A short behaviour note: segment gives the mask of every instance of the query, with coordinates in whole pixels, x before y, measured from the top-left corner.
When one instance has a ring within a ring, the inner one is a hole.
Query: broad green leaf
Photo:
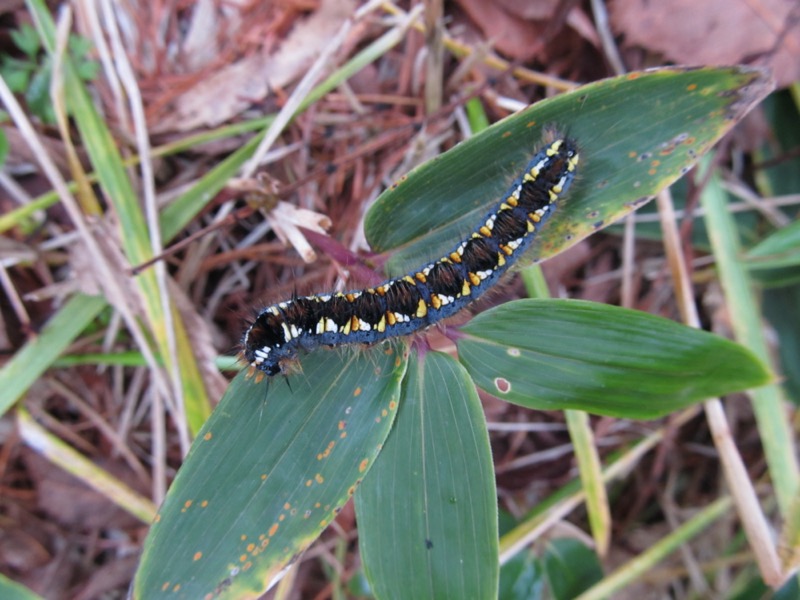
[[[768,371],[747,349],[723,338],[642,312],[578,300],[517,300],[481,313],[461,329],[464,337],[457,341],[459,357],[479,387],[499,398],[532,408],[554,410],[574,408],[597,414],[648,419],[661,416],[707,398],[766,384],[771,380]]]
[[[540,600],[543,596],[545,583],[539,562],[531,552],[524,551],[517,554],[502,566],[500,573],[500,582],[498,596],[498,600]]]
[[[31,338],[0,370],[0,415],[4,414],[52,364],[100,313],[106,305],[104,298],[80,294],[76,294],[50,319],[37,336]]]
[[[551,125],[577,140],[581,154],[578,175],[564,202],[541,232],[530,252],[530,258],[542,259],[561,251],[635,209],[686,172],[697,160],[756,103],[770,91],[772,85],[763,71],[742,67],[718,68],[670,68],[636,73],[597,82],[536,104],[492,126],[438,158],[415,169],[379,198],[366,216],[365,233],[374,250],[381,252],[399,248],[386,265],[391,275],[406,273],[422,262],[443,256],[481,219],[542,142],[544,128]]]
[[[603,578],[603,570],[597,555],[578,540],[566,538],[554,540],[547,545],[547,549],[541,562],[549,583],[549,587],[553,598],[557,600],[571,600]]]
[[[305,357],[302,375],[260,380],[240,372],[201,431],[172,486],[147,539],[134,585],[133,598],[202,598],[209,594],[216,598],[258,598],[287,564],[293,561],[331,523],[374,462],[395,417],[405,362],[392,346],[383,345],[361,352],[321,351]]]
[[[374,593],[380,600],[415,598],[496,598],[498,582],[498,537],[496,496],[490,447],[481,404],[467,373],[451,358],[441,353],[428,353],[416,360],[412,359],[403,386],[398,417],[384,448],[356,496],[356,505],[361,556]]]

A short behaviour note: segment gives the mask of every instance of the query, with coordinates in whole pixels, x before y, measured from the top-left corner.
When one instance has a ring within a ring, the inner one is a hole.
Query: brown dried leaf
[[[205,126],[215,126],[227,121],[253,104],[264,99],[271,89],[282,87],[302,75],[345,20],[351,15],[356,6],[353,0],[324,0],[317,11],[298,23],[277,50],[270,55],[254,54],[222,69],[192,87],[175,100],[173,112],[153,128],[157,132],[190,130]]]
[[[610,7],[612,29],[625,35],[625,46],[638,46],[663,55],[667,60],[685,64],[723,65],[728,64],[750,64],[770,67],[779,85],[784,86],[800,78],[800,4],[795,0],[707,0],[701,3],[694,0],[614,0]]]
[[[555,27],[553,20],[558,18],[561,0],[549,0],[537,2],[530,2],[523,0],[504,0],[500,2],[486,2],[482,0],[458,0],[459,5],[499,52],[513,59],[526,61],[536,57],[546,44],[545,34]]]

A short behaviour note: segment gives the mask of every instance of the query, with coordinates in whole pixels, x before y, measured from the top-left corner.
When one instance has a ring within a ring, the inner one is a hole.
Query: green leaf
[[[303,362],[303,375],[259,381],[241,372],[231,384],[222,401],[202,429],[173,484],[146,541],[134,585],[133,598],[174,598],[176,592],[189,599],[224,593],[227,598],[258,597],[288,563],[292,561],[330,524],[372,465],[395,417],[405,362],[392,346],[379,346],[363,352],[323,351],[309,355]]]
[[[539,600],[543,598],[544,580],[539,563],[531,552],[523,551],[514,556],[502,566],[500,573],[500,582],[498,600]]]
[[[768,371],[747,349],[723,338],[642,312],[577,300],[517,300],[482,313],[461,329],[464,336],[457,342],[460,359],[480,388],[502,399],[532,408],[554,410],[574,408],[597,414],[644,419],[656,418],[707,398],[766,384],[771,380]]]
[[[4,575],[0,573],[0,597],[6,600],[42,600],[42,597],[32,591],[23,585],[16,582],[10,579]]]
[[[0,128],[0,168],[4,165],[7,159],[9,150],[9,144],[8,139],[4,130]],[[3,115],[0,115],[0,121],[2,120],[1,117]]]
[[[481,219],[542,142],[544,126],[553,125],[578,141],[581,154],[577,177],[566,198],[534,242],[529,257],[541,260],[565,249],[635,209],[677,179],[756,103],[768,93],[772,85],[763,71],[740,67],[690,69],[670,68],[636,73],[597,82],[536,104],[492,126],[438,158],[421,165],[380,196],[367,215],[364,228],[371,246],[378,252],[396,249],[386,267],[391,276],[405,273],[425,261],[445,255]]]
[[[800,221],[796,221],[773,233],[751,249],[747,254],[748,266],[752,269],[780,268],[800,265]]]
[[[554,540],[548,544],[547,550],[542,560],[543,568],[548,580],[552,597],[556,600],[571,600],[603,578],[603,571],[596,554],[577,540],[565,538]]]
[[[24,54],[30,58],[35,58],[41,48],[39,37],[35,29],[29,23],[25,23],[17,30],[10,30],[10,36],[15,44]]]
[[[489,442],[481,404],[467,373],[451,358],[441,353],[429,353],[415,361],[412,357],[403,387],[398,417],[384,449],[356,495],[356,505],[361,556],[374,593],[383,600],[391,598],[496,598],[498,582],[498,540],[496,495]]]
[[[5,80],[9,88],[14,92],[19,93],[23,93],[27,90],[31,75],[34,70],[33,66],[27,63],[12,58],[4,57],[0,74]]]

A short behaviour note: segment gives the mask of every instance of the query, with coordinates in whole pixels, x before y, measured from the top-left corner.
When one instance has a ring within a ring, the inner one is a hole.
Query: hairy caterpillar
[[[558,137],[534,155],[524,171],[470,235],[445,256],[402,277],[391,279],[373,288],[324,295],[299,297],[264,308],[245,332],[242,341],[244,358],[250,366],[270,376],[284,372],[300,350],[310,351],[320,346],[338,346],[346,344],[369,344],[419,331],[455,314],[490,288],[529,247],[535,234],[555,209],[557,202],[573,181],[579,159],[576,141],[566,137]]]

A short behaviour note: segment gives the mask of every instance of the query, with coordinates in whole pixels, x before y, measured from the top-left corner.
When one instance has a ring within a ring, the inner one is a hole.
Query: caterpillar
[[[300,351],[311,351],[320,346],[334,347],[346,344],[370,344],[419,331],[451,316],[475,300],[491,287],[530,246],[536,232],[550,216],[574,179],[579,159],[577,144],[572,138],[552,136],[556,138],[535,154],[524,171],[469,236],[445,256],[402,277],[391,279],[375,287],[323,295],[297,297],[262,309],[243,335],[242,344],[244,358],[250,366],[269,376],[284,373]]]

